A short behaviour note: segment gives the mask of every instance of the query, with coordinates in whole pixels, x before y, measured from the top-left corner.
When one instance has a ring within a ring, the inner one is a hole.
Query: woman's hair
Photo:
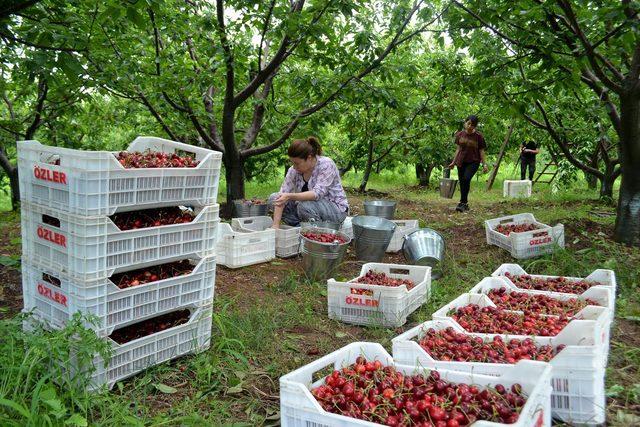
[[[322,149],[320,143],[316,137],[311,136],[304,139],[298,139],[293,141],[290,145],[288,149],[288,156],[294,158],[306,159],[310,156],[316,156],[322,154]]]
[[[466,121],[470,121],[471,123],[474,127],[477,126],[479,120],[477,115],[470,115],[465,119],[465,123]]]

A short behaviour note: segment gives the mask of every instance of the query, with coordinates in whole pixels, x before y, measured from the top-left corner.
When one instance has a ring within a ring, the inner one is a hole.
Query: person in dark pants
[[[476,130],[478,122],[478,117],[474,115],[470,115],[465,120],[464,129],[455,135],[455,143],[457,147],[453,162],[449,166],[450,169],[457,165],[460,187],[460,201],[455,210],[459,212],[469,211],[468,200],[468,195],[472,178],[476,173],[481,163],[485,173],[489,170],[486,163],[485,156],[486,143],[482,134]]]
[[[540,151],[536,143],[532,141],[527,142],[522,144],[520,148],[521,174],[521,180],[525,180],[527,168],[529,173],[528,176],[530,181],[533,181],[534,174],[535,172],[536,156]]]

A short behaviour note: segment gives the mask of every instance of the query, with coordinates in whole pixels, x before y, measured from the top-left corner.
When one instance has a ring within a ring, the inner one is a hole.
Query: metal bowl
[[[377,262],[381,261],[392,238],[397,226],[393,221],[379,217],[358,215],[352,219],[352,223],[356,256],[358,260]]]
[[[240,218],[256,216],[267,216],[268,212],[268,205],[265,203],[259,204],[255,204],[250,201],[238,200],[233,200],[233,204],[235,212],[236,217]]]

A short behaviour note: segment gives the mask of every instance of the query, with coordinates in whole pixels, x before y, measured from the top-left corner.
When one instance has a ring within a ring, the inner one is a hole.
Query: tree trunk
[[[613,188],[614,184],[618,177],[618,175],[614,172],[615,168],[615,164],[611,163],[605,163],[604,177],[598,181],[600,181],[600,197],[606,199],[613,200]],[[592,174],[587,176],[593,176]]]
[[[373,158],[373,151],[374,145],[371,139],[368,146],[367,161],[363,177],[358,191],[363,192],[365,191],[372,168]]]
[[[435,166],[434,164],[428,165],[424,165],[420,163],[416,163],[415,168],[419,186],[424,187],[429,187],[430,177]]]
[[[20,198],[19,181],[18,168],[14,167],[12,171],[8,174],[10,182],[11,193],[12,209],[14,211],[19,209]]]
[[[487,182],[486,190],[491,190],[498,172],[501,162],[504,156],[505,152],[507,146],[511,135],[513,131],[513,123],[509,127],[506,135],[502,145],[497,159],[496,164],[493,169]]]
[[[230,161],[225,162],[226,191],[227,203],[230,203],[234,200],[245,198],[245,191],[244,162],[241,158],[234,162]]]
[[[339,168],[339,173],[340,177],[343,177],[353,166],[353,162],[350,161],[345,167],[343,167]]]
[[[630,245],[640,246],[640,123],[640,98],[631,93],[620,97],[621,136],[619,145],[622,174],[614,233],[614,240]]]
[[[590,190],[594,190],[597,188],[598,178],[594,175],[587,172],[583,171],[589,188]],[[595,169],[598,169],[599,153],[600,148],[601,147],[597,146],[594,152],[591,156],[588,164]],[[601,180],[601,184],[604,185],[604,180]],[[602,186],[601,188],[601,197],[602,195]]]

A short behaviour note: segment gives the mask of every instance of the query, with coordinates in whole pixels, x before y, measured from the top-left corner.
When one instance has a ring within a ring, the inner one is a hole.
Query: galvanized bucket
[[[404,237],[402,251],[405,258],[409,264],[427,266],[432,267],[432,278],[440,278],[442,274],[441,267],[441,263],[444,258],[445,246],[445,240],[439,233],[434,230],[427,228],[422,228],[411,233]]]
[[[351,239],[343,233],[327,228],[310,227],[301,229],[302,244],[301,251],[303,259],[303,267],[307,276],[313,280],[325,280],[333,276],[343,259]],[[339,235],[347,239],[347,242],[342,244],[336,242],[332,243],[323,243],[308,239],[303,235],[307,231],[311,231]]]
[[[397,225],[392,221],[382,218],[374,216],[364,216],[360,215],[352,218],[352,223],[355,246],[356,256],[358,260],[373,262],[380,262],[383,258]]]
[[[394,216],[397,202],[393,201],[383,200],[375,200],[371,201],[364,201],[364,205],[365,215],[379,217],[391,220]]]
[[[266,203],[260,204],[255,204],[249,201],[238,200],[234,200],[233,204],[235,212],[235,217],[240,218],[256,216],[267,216],[268,212],[268,206]]]
[[[440,181],[440,195],[441,197],[450,199],[454,196],[458,180],[446,178],[442,178]]]

